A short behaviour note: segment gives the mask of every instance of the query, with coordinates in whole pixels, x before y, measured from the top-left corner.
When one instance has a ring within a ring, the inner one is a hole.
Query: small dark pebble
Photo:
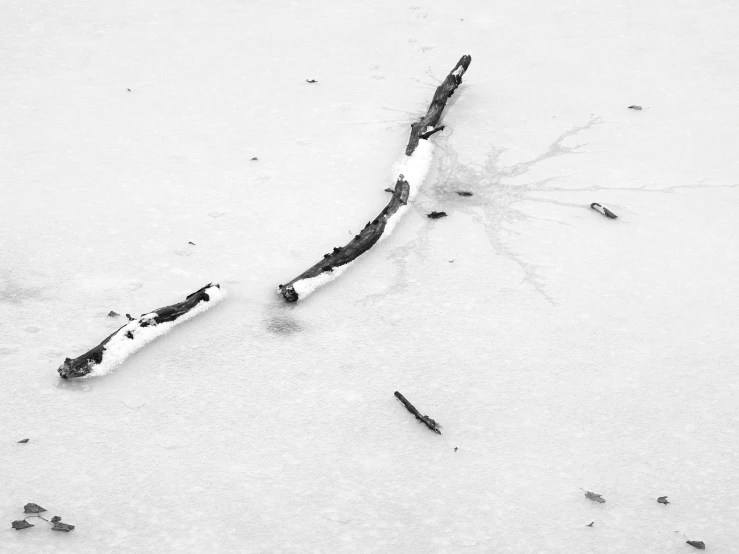
[[[456,191],[457,194],[464,197],[468,197],[473,196],[473,193],[468,191]]]
[[[23,439],[19,441],[16,442],[20,443],[28,443],[30,439],[26,438],[27,439]]]
[[[107,317],[117,317],[121,314],[116,313],[116,312],[111,310],[107,315],[109,316]]]
[[[705,550],[705,543],[702,541],[689,541],[691,540],[685,542],[688,542],[686,543],[700,550]]]
[[[188,242],[188,244],[192,245],[196,245],[195,244],[194,242]]]
[[[317,83],[317,81],[313,79],[306,79],[306,82],[309,83]]]
[[[258,161],[258,157],[252,157],[250,161]]]
[[[385,192],[393,193],[395,192],[394,189],[390,188],[387,188],[383,190],[387,191]]]
[[[129,321],[133,321],[134,319],[131,315],[127,313],[126,316],[127,317]]]
[[[427,213],[427,217],[433,219],[438,219],[447,216],[446,212],[441,211],[441,212],[434,211],[428,214]]]
[[[636,105],[631,105],[627,108],[630,109],[640,111],[643,109],[642,106]]]

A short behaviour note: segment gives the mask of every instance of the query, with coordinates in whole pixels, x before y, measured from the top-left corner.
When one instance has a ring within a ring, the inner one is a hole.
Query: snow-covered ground
[[[738,277],[739,135],[739,12],[731,2],[541,0],[503,3],[466,0],[341,2],[7,0],[0,7],[0,508],[1,552],[305,552],[660,553],[693,551],[685,540],[703,540],[711,553],[739,551]],[[405,147],[410,124],[425,112],[435,88],[464,53],[473,61],[444,115],[430,172],[395,232],[333,282],[298,304],[284,305],[275,287],[302,272],[333,246],[344,244],[388,202],[389,170]],[[177,301],[209,281],[229,292],[225,301],[145,347],[103,378],[61,381],[55,368],[99,343],[125,320],[107,312],[141,314]],[[77,526],[71,534],[9,529],[29,501]],[[397,390],[444,427],[440,437],[416,421],[392,395]],[[588,207],[596,201],[619,215],[612,221]],[[581,488],[604,495],[604,505],[586,499]],[[431,210],[444,210],[450,217],[430,221]]]

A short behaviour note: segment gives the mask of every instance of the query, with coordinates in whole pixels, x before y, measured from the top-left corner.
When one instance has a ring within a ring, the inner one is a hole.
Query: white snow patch
[[[156,316],[155,312],[148,313],[136,320],[130,322],[116,333],[105,346],[102,363],[96,365],[90,373],[83,377],[97,377],[108,373],[117,366],[122,363],[125,359],[150,342],[169,331],[175,326],[194,317],[210,308],[225,298],[226,294],[224,290],[216,286],[211,286],[205,290],[211,299],[207,302],[201,301],[191,310],[174,321],[141,327],[140,323],[144,320],[149,320]],[[134,339],[125,337],[128,331],[132,332]]]
[[[434,145],[429,140],[421,140],[411,156],[403,155],[394,165],[391,172],[393,181],[397,182],[398,177],[402,175],[409,185],[409,194],[407,204],[400,207],[387,222],[378,243],[382,241],[391,234],[394,228],[408,209],[410,203],[419,189],[430,169],[433,158]],[[356,261],[355,260],[347,264],[335,267],[329,272],[324,272],[315,277],[297,281],[291,285],[301,300],[306,297],[320,287],[334,280]]]

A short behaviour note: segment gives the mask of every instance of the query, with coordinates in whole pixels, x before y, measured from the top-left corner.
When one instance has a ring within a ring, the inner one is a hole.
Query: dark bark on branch
[[[279,285],[283,298],[290,303],[298,300],[298,295],[292,285],[299,280],[313,278],[324,272],[331,271],[336,267],[349,263],[367,251],[379,240],[383,233],[388,220],[402,206],[407,204],[410,188],[403,175],[400,175],[396,183],[392,198],[387,205],[376,218],[367,224],[358,235],[343,247],[334,248],[332,252],[324,255],[323,259],[307,270],[284,285]]]
[[[423,135],[427,133],[428,127],[437,128],[440,118],[448,100],[462,82],[462,77],[468,68],[471,62],[471,56],[467,55],[462,57],[454,68],[437,89],[435,93],[427,113],[419,122],[415,123],[411,126],[411,133],[406,150],[406,155],[410,156],[415,150],[420,139],[425,138]]]
[[[591,208],[606,216],[606,217],[616,219],[618,216],[607,208],[597,203],[592,203]]]
[[[397,390],[394,394],[403,404],[409,412],[413,414],[416,418],[423,423],[430,429],[438,434],[441,434],[440,427],[441,426],[428,416],[424,415],[421,415],[419,411],[400,393]]]
[[[207,302],[211,299],[205,290],[214,286],[220,288],[218,284],[209,284],[191,294],[182,302],[157,309],[142,315],[138,320],[140,327],[144,327],[174,321],[194,308],[201,302]],[[101,343],[84,354],[74,359],[66,358],[63,364],[58,369],[60,376],[65,379],[85,376],[94,370],[95,366],[102,363],[105,355],[106,345],[111,339],[131,322],[128,322],[106,338]],[[130,339],[134,339],[132,332],[127,331],[125,336]],[[157,314],[153,317],[143,317],[151,314]]]
[[[335,268],[349,263],[370,249],[379,239],[384,231],[387,221],[401,206],[407,203],[410,187],[401,174],[393,191],[393,197],[388,205],[375,220],[371,222],[344,247],[334,248],[332,253],[325,254],[323,259],[307,270],[287,283],[279,285],[280,293],[286,302],[296,302],[300,297],[294,286],[295,282],[316,277]],[[447,101],[462,82],[462,76],[471,63],[471,56],[464,55],[436,91],[426,115],[418,122],[412,125],[412,132],[405,152],[408,157],[414,152],[420,139],[426,139],[445,128],[438,124]]]

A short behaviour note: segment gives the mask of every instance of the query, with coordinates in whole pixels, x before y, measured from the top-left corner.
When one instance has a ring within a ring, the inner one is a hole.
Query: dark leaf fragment
[[[35,514],[40,513],[45,511],[47,510],[38,505],[34,503],[29,503],[24,506],[24,513],[30,513]]]
[[[51,518],[51,523],[55,523],[60,522],[62,518],[59,516],[55,516]]]
[[[702,541],[690,541],[690,540],[685,542],[688,544],[696,548],[696,549],[705,550],[705,543]]]
[[[30,439],[26,438],[24,439],[23,439],[19,441],[16,442],[20,443],[28,443]]]
[[[464,197],[468,197],[473,196],[473,193],[468,191],[456,191],[457,194]]]
[[[252,157],[250,161],[258,161],[258,157]]]
[[[433,219],[438,219],[447,216],[446,212],[441,211],[441,212],[434,211],[428,214],[427,213],[427,217]]]
[[[662,496],[657,499],[658,503],[665,504],[665,505],[670,503],[667,500],[667,496]]]
[[[643,109],[642,106],[636,105],[631,105],[627,108],[630,109],[640,111]]]
[[[116,312],[111,310],[107,315],[109,316],[107,317],[117,317],[121,314],[116,313]]]
[[[12,522],[12,528],[16,530],[21,530],[27,528],[29,528],[35,526],[31,524],[24,520],[18,520]]]
[[[592,522],[591,523],[586,526],[588,527],[593,527],[594,523],[594,521]]]
[[[584,491],[584,489],[580,489],[585,492],[585,497],[593,501],[600,503],[605,503],[606,501],[604,500],[600,494],[593,493],[589,491]]]
[[[51,529],[55,531],[69,532],[75,528],[75,526],[70,524],[66,524],[59,521],[56,521]]]

